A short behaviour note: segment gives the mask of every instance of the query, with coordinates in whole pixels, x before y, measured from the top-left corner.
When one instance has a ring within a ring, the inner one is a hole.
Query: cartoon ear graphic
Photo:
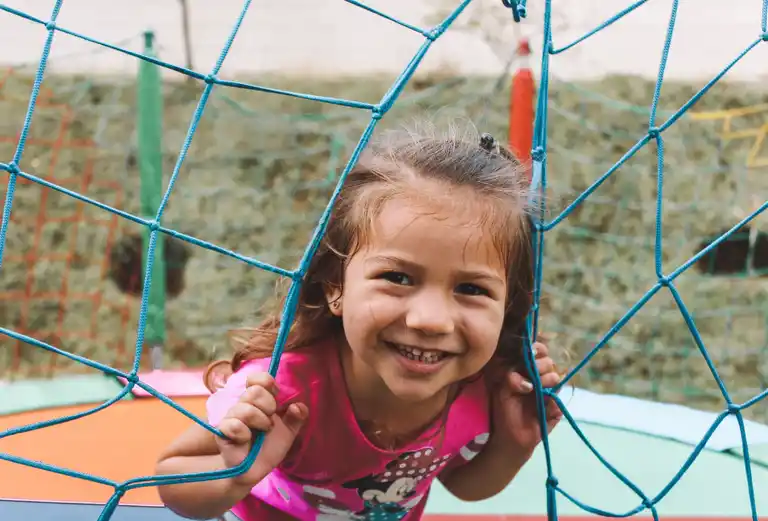
[[[214,393],[225,386],[226,382],[233,372],[231,364],[228,360],[218,360],[210,364],[209,364],[204,373],[203,378],[205,385],[211,393]]]

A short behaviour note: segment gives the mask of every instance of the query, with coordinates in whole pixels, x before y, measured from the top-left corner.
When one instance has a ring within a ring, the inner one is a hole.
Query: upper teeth
[[[442,353],[439,351],[428,351],[420,349],[413,347],[397,344],[398,347],[402,350],[412,354],[416,356],[429,355],[439,355]]]

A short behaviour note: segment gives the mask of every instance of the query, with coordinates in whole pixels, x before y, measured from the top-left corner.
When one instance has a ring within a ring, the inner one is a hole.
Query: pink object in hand
[[[166,396],[170,397],[191,396],[206,396],[210,394],[209,390],[205,386],[203,380],[203,371],[176,371],[154,370],[149,372],[139,373],[139,380]],[[146,397],[153,396],[144,389],[136,385],[132,389],[132,394],[136,397]],[[118,380],[123,384],[127,384],[127,379],[118,376]]]

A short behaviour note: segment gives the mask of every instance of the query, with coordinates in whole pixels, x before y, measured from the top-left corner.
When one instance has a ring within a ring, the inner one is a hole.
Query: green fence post
[[[145,60],[140,60],[138,75],[138,112],[137,116],[138,150],[138,160],[140,172],[140,199],[142,217],[154,220],[162,198],[163,188],[162,159],[162,125],[163,105],[161,80],[158,66]],[[152,366],[158,370],[162,364],[162,348],[165,342],[165,327],[166,271],[164,249],[165,235],[161,233],[156,242],[152,272],[145,333],[145,345],[151,346]],[[155,57],[153,45],[154,33],[148,30],[144,35],[144,55]],[[150,230],[146,227],[143,231],[143,269],[142,274],[146,272],[147,258]]]

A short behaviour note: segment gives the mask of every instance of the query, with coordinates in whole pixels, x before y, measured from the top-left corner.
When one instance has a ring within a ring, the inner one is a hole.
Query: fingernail
[[[525,391],[529,392],[533,390],[534,388],[531,382],[527,381],[528,380],[523,380],[522,382],[522,386]]]

